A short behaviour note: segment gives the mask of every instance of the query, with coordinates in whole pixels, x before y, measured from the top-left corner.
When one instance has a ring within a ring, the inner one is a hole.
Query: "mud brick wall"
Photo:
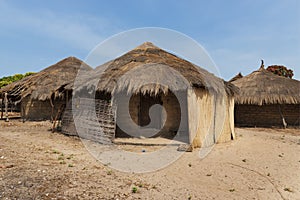
[[[286,104],[282,105],[274,104],[272,105],[265,105],[261,106],[255,105],[235,105],[235,123],[237,126],[258,127],[283,127],[282,119],[280,113],[280,109],[285,119],[286,123],[291,127],[300,127],[300,104]]]
[[[53,101],[54,108],[53,106],[53,109],[49,100],[42,101],[38,100],[34,100],[29,97],[27,97],[22,100],[21,105],[21,115],[25,120],[32,121],[52,120],[57,115],[59,110],[66,102],[65,100],[57,100]]]

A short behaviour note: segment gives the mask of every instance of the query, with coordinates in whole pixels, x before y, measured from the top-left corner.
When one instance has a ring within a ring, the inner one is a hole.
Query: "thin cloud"
[[[96,19],[91,17],[90,24],[84,22],[79,18],[84,18],[85,22],[89,19],[89,16],[72,15],[72,16],[61,14],[62,15],[57,15],[48,10],[41,10],[30,12],[30,13],[13,6],[2,1],[0,5],[0,22],[1,26],[10,29],[16,29],[17,32],[19,28],[25,31],[40,35],[46,38],[49,37],[68,44],[76,48],[82,49],[89,50],[105,38],[105,33],[103,33],[103,36],[98,34],[100,26],[104,28],[109,28],[107,19]]]

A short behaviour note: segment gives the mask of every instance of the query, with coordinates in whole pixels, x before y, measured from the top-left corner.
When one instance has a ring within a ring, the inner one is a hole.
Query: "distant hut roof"
[[[259,69],[244,77],[231,82],[235,85],[240,88],[239,94],[235,96],[235,102],[238,104],[251,104],[255,105],[272,104],[300,104],[300,81],[276,75],[271,72],[267,71],[262,65]]]
[[[160,80],[169,79],[171,80],[170,84],[176,85],[177,80],[172,71],[162,69],[161,65],[167,66],[179,72],[188,82],[190,86],[195,87],[210,89],[215,92],[226,91],[228,95],[233,95],[237,88],[231,84],[217,77],[205,70],[195,65],[190,62],[157,47],[150,42],[146,42],[121,56],[96,68],[92,75],[93,76],[89,78],[91,85],[94,79],[99,79],[97,87],[97,91],[104,91],[110,93],[116,91],[117,83],[124,89],[128,91],[147,93],[156,95],[160,91],[167,94],[169,88],[156,84],[150,84],[145,86],[146,83],[160,82]],[[130,74],[131,70],[138,68],[140,66],[146,66],[145,64],[150,64],[146,67],[159,71],[154,77],[152,73],[141,73],[139,78]],[[126,79],[121,79],[123,75],[127,73],[128,72]],[[89,84],[88,80],[87,84]]]
[[[91,70],[92,68],[80,60],[75,57],[69,57],[62,60],[55,64],[50,66],[43,70],[37,73],[24,78],[18,81],[8,85],[0,89],[0,93],[6,92],[11,95],[16,96],[23,98],[31,94],[31,98],[34,99],[42,100],[50,99],[53,93],[55,97],[59,97],[64,89],[64,86],[73,82],[76,77],[77,73],[79,69],[86,70]]]
[[[233,77],[233,78],[228,81],[231,82],[232,82],[238,79],[243,78],[243,76],[240,71],[238,74]]]

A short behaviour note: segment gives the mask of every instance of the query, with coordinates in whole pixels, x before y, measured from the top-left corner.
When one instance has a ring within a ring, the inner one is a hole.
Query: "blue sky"
[[[227,80],[239,72],[247,74],[258,68],[260,64],[260,59],[264,59],[267,66],[273,64],[282,64],[294,70],[296,79],[300,79],[300,1],[294,0],[283,1],[279,0],[263,0],[209,1],[191,0],[187,1],[153,0],[128,0],[124,1],[110,0],[104,1],[90,0],[80,1],[72,0],[30,1],[0,0],[0,77],[17,73],[24,73],[30,71],[38,71],[68,56],[75,56],[83,60],[95,46],[114,34],[135,28],[148,27],[159,27],[172,29],[181,32],[194,39],[204,47],[218,67],[220,76]]]

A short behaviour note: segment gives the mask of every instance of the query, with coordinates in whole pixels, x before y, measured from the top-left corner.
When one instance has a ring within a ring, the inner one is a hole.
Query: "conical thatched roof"
[[[240,72],[231,79],[228,81],[231,82],[236,81],[238,79],[243,78],[243,74],[242,76],[241,72]]]
[[[240,88],[239,94],[235,96],[235,102],[238,104],[252,104],[256,105],[271,104],[300,104],[300,81],[276,75],[268,71],[262,66],[257,70],[248,75],[236,80],[232,82],[235,85]]]
[[[148,93],[155,96],[159,91],[165,93],[172,87],[176,89],[180,89],[181,83],[185,82],[190,86],[204,88],[214,92],[221,92],[233,95],[237,88],[231,84],[217,77],[205,70],[187,61],[161,49],[155,46],[151,42],[146,42],[123,55],[96,68],[95,70],[87,82],[87,85],[93,85],[94,79],[99,80],[96,90],[111,93],[123,91],[138,93],[136,92]],[[167,86],[161,86],[161,82],[167,83]],[[179,73],[182,78],[181,79],[178,75]],[[138,70],[140,67],[142,70]]]
[[[21,99],[31,94],[31,98],[34,99],[42,100],[50,99],[52,95],[56,98],[61,96],[64,90],[64,87],[74,81],[75,78],[79,69],[84,70],[89,70],[93,69],[82,61],[74,57],[68,57],[49,67],[43,70],[38,73],[34,74],[23,79],[6,86],[0,89],[0,93],[6,92],[13,96],[20,97]]]

